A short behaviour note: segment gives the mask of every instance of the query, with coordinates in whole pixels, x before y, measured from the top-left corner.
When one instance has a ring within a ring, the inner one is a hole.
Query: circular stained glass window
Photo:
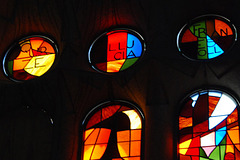
[[[96,39],[93,43],[90,48],[88,57],[90,63],[94,69],[101,72],[110,73],[119,72],[124,70],[127,69],[135,64],[142,56],[145,50],[145,46],[144,41],[141,35],[138,33],[132,30],[124,29],[119,29],[117,30],[111,31],[103,34]]]
[[[53,64],[55,60],[56,55],[58,51],[55,43],[50,39],[49,38],[44,36],[34,35],[35,36],[30,36],[22,39],[12,45],[9,49],[5,55],[3,62],[4,74],[5,72],[6,76],[15,81],[23,81],[33,79],[41,76],[49,70]]]
[[[192,60],[206,60],[215,58],[223,54],[229,50],[233,45],[237,39],[236,30],[233,24],[227,19],[221,16],[211,15],[205,15],[207,16],[202,16],[194,19],[182,28],[178,35],[177,42],[178,48],[183,55],[188,58]]]

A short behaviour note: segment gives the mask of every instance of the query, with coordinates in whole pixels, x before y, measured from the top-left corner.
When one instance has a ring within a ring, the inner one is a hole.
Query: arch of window
[[[140,160],[142,156],[142,149],[143,117],[142,113],[133,105],[131,103],[120,101],[115,102],[107,102],[102,104],[98,106],[92,111],[89,114],[85,119],[83,125],[84,129],[83,130],[82,145],[83,143],[82,152],[82,160],[103,160],[107,159],[116,160],[120,160],[124,159],[129,160]]]
[[[239,105],[237,101],[233,97],[226,93],[218,90],[202,90],[195,93],[186,98],[179,116],[179,131],[178,152],[178,156],[179,160],[212,160],[210,159],[219,160],[236,160],[240,159],[240,153],[239,120],[238,109]]]

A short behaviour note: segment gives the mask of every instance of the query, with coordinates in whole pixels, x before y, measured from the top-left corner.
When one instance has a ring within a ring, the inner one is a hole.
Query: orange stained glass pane
[[[43,42],[39,49],[38,50],[42,52],[53,53],[55,53],[54,48],[47,42]]]
[[[130,131],[128,130],[124,131],[121,131],[117,132],[117,141],[119,142],[123,142],[130,141]]]
[[[45,55],[32,57],[32,58],[29,62],[24,69],[27,72],[32,75],[36,76],[40,76],[47,72],[50,68],[54,62],[55,58],[55,54],[48,54],[50,55]]]
[[[187,127],[191,127],[193,122],[192,121],[192,117],[188,118],[179,116],[179,130],[180,130]]]
[[[131,141],[136,140],[141,140],[141,130],[139,129],[137,130],[131,130]]]
[[[111,130],[109,129],[101,128],[99,134],[97,141],[97,143],[108,143],[109,138],[110,136]]]
[[[212,113],[214,110],[219,101],[220,97],[209,96],[209,118],[212,114]]]
[[[31,57],[27,58],[15,59],[13,63],[13,71],[25,69],[23,68],[28,64],[31,59]]]
[[[85,145],[84,147],[83,160],[90,160],[91,156],[94,146],[95,145]]]
[[[117,143],[119,153],[121,157],[128,157],[129,155],[129,148],[130,142],[121,142]]]
[[[122,66],[125,61],[125,59],[121,59],[123,60],[118,60],[107,62],[107,72],[118,72]]]
[[[130,147],[131,145],[130,156],[140,156],[141,148],[141,141],[132,141]]]
[[[135,110],[129,110],[127,111],[123,111],[123,113],[124,113],[129,117],[131,125],[130,126],[131,129],[141,129],[142,127],[142,125],[141,120],[139,116],[136,112]]]
[[[101,144],[99,145],[95,145],[94,148],[91,158],[92,159],[100,159],[103,155],[107,147],[107,144]]]
[[[230,124],[236,122],[238,119],[238,112],[236,108],[228,117],[227,120],[227,124]]]
[[[97,140],[97,138],[99,134],[100,129],[98,128],[94,129],[94,131],[92,132],[93,133],[89,135],[85,142],[85,146],[87,144],[95,144]]]
[[[21,51],[16,59],[26,58],[30,58],[33,54],[32,53],[32,51],[30,55],[30,52],[31,50],[25,52]]]
[[[216,19],[215,22],[215,28],[217,32],[220,36],[224,36],[233,35],[233,31],[232,30],[229,26],[230,25],[228,25],[224,22]]]
[[[90,130],[86,130],[84,134],[84,142],[88,137],[91,133],[92,133],[94,129],[88,129]]]
[[[38,50],[38,49],[43,42],[43,40],[41,39],[30,39],[30,44],[31,42],[32,49],[37,50]]]
[[[234,144],[239,144],[240,140],[239,142],[239,126],[237,126],[229,130],[227,130],[229,137]],[[240,149],[239,147],[238,149]]]

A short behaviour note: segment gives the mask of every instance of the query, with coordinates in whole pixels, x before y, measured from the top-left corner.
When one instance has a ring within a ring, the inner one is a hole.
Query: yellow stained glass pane
[[[30,41],[32,48],[32,49],[37,50],[38,50],[38,49],[43,42],[43,40],[39,39],[31,39]]]
[[[28,64],[31,59],[31,57],[27,58],[15,59],[13,62],[13,71],[21,70],[25,68],[24,67]]]
[[[117,143],[119,153],[121,157],[128,157],[129,155],[129,142],[120,142],[122,143]]]
[[[238,144],[240,142],[239,139],[239,126],[237,126],[229,130],[227,130],[229,137],[232,141],[234,144]]]
[[[94,150],[92,154],[91,160],[92,159],[100,159],[103,155],[107,147],[107,144],[98,144],[100,145],[95,145]]]
[[[141,140],[141,130],[139,129],[137,130],[131,130],[131,141],[136,140]]]
[[[226,145],[226,153],[230,153],[228,152],[233,153],[234,153],[234,146],[232,145]]]
[[[55,58],[55,54],[48,54],[50,55],[45,55],[32,57],[32,58],[29,63],[28,63],[24,69],[27,72],[32,75],[36,76],[40,76],[44,74],[44,73],[48,71],[54,62]]]
[[[130,131],[128,130],[124,131],[121,131],[117,132],[117,141],[120,142],[125,142],[123,141],[127,142],[125,141],[130,141]]]
[[[139,116],[136,112],[137,111],[131,110],[127,110],[129,111],[123,111],[124,114],[125,112],[126,116],[127,114],[130,120],[131,126],[130,124],[131,129],[141,129],[142,127],[142,125],[141,120]]]
[[[91,156],[94,146],[95,145],[85,145],[84,147],[83,160],[90,160]]]
[[[120,69],[125,61],[125,59],[120,60],[112,61],[107,62],[107,72],[119,72]]]
[[[189,140],[183,142],[179,144],[179,147],[180,149],[189,148],[190,144],[192,140],[193,139],[189,139]]]
[[[132,141],[130,147],[131,145],[130,156],[140,156],[141,148],[141,142],[139,141]]]

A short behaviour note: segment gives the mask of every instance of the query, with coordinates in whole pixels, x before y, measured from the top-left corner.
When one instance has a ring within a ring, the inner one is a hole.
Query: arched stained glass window
[[[233,45],[237,39],[236,30],[233,24],[227,19],[221,16],[213,15],[205,15],[207,16],[202,16],[194,19],[184,26],[181,30],[178,35],[177,41],[177,45],[180,52],[186,57],[192,60],[206,60],[215,58],[223,54],[229,50]]]
[[[145,44],[143,39],[141,35],[138,33],[132,30],[126,29],[117,29],[103,34],[96,39],[91,46],[89,50],[89,56],[88,54],[89,61],[93,68],[98,71],[100,72],[109,73],[114,73],[122,71],[134,65],[142,56],[145,51]]]
[[[3,66],[5,75],[9,78],[15,81],[23,81],[33,79],[37,77],[39,77],[46,73],[51,67],[53,64],[55,60],[57,52],[58,52],[56,44],[50,39],[47,37],[38,35],[34,35],[32,36],[26,37],[13,44],[9,49],[5,55],[3,62]]]
[[[109,102],[103,104],[99,106],[90,113],[87,117],[84,122],[83,139],[83,149],[82,160],[104,160],[108,159],[115,160],[120,160],[124,159],[129,160],[140,160],[142,155],[142,151],[141,147],[142,141],[142,131],[143,123],[142,125],[143,118],[141,113],[132,104],[124,102]]]
[[[239,106],[235,99],[228,94],[224,92],[216,90],[204,90],[195,93],[189,96],[185,101],[182,109],[179,116],[179,141],[178,150],[179,160],[240,160],[240,152],[239,121],[238,108]]]

